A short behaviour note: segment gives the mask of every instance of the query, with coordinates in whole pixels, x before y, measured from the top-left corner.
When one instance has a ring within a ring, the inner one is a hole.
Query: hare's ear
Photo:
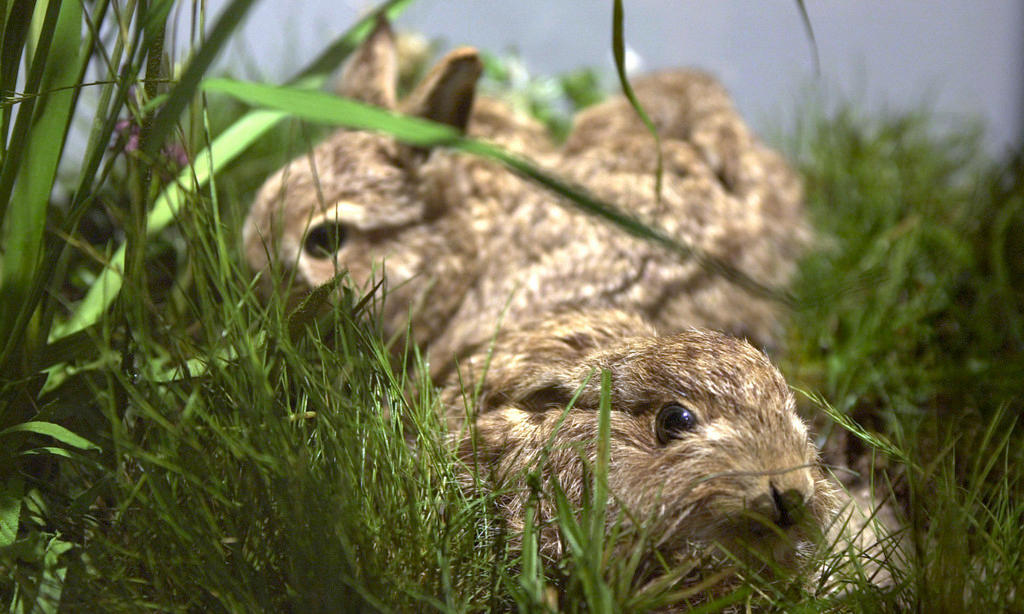
[[[479,412],[485,413],[503,405],[509,405],[533,412],[542,412],[552,408],[564,409],[573,397],[579,384],[567,380],[561,369],[525,356],[511,356],[497,351],[492,357],[489,370],[480,391]]]
[[[468,122],[474,98],[476,83],[482,71],[482,64],[476,50],[471,48],[459,48],[446,55],[408,97],[402,106],[405,113],[449,125],[464,131]]]
[[[518,397],[515,401],[515,405],[532,412],[542,412],[549,409],[564,410],[572,400],[575,391],[565,386],[565,382],[551,380],[547,381],[534,382],[533,385],[517,391]]]
[[[337,94],[388,109],[396,109],[397,56],[394,36],[386,18],[380,17],[377,22],[374,29],[346,63],[336,90]]]
[[[554,408],[560,410],[564,409],[572,399],[575,391],[566,387],[563,382],[552,380],[522,382],[507,388],[493,385],[491,381],[486,382],[478,400],[478,413],[483,414],[488,413],[502,407],[515,407],[529,412],[538,413]]]

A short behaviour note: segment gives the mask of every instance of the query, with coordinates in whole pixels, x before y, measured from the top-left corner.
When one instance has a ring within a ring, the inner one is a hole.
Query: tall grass
[[[0,216],[3,226],[0,302],[0,601],[12,611],[278,611],[282,610],[645,611],[692,596],[671,581],[638,586],[638,558],[616,556],[615,531],[603,526],[601,462],[583,510],[557,500],[562,531],[575,540],[561,563],[540,559],[532,531],[514,541],[495,516],[492,496],[458,486],[465,476],[444,441],[435,398],[414,347],[385,348],[374,325],[380,296],[349,286],[328,308],[289,311],[283,301],[260,302],[238,254],[238,229],[252,190],[268,170],[308,146],[309,127],[289,119],[311,101],[306,118],[373,127],[491,157],[580,202],[585,209],[657,241],[660,236],[507,153],[418,122],[383,115],[312,92],[366,31],[369,19],[339,38],[284,88],[206,78],[210,62],[234,32],[250,2],[236,0],[178,71],[164,64],[163,35],[172,2],[35,3],[15,0],[2,11]],[[807,123],[797,156],[807,179],[809,207],[824,242],[801,267],[784,366],[791,381],[831,402],[835,420],[820,420],[826,446],[855,458],[876,458],[874,479],[889,488],[906,527],[892,588],[878,589],[837,549],[817,586],[777,587],[755,583],[701,609],[755,606],[780,610],[939,611],[1022,609],[1022,435],[1014,420],[1021,407],[1024,333],[1024,192],[1021,157],[998,163],[986,159],[972,133],[937,136],[924,114],[868,120],[848,111]],[[93,117],[84,157],[58,184],[57,171],[75,114]],[[83,108],[82,88],[97,88],[95,107]],[[270,108],[245,109],[215,91]],[[180,167],[176,147],[191,155]]]

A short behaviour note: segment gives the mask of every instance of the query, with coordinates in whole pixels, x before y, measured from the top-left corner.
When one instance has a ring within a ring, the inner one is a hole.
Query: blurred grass
[[[238,230],[252,193],[267,173],[304,148],[324,129],[281,119],[234,142],[231,155],[192,156],[191,166],[179,171],[166,157],[123,156],[122,148],[109,149],[118,120],[155,111],[133,93],[149,57],[143,38],[115,38],[120,49],[104,48],[110,69],[81,172],[69,180],[67,201],[3,199],[5,292],[8,266],[33,273],[26,292],[4,298],[18,309],[2,313],[10,356],[0,370],[0,601],[12,611],[210,611],[353,610],[442,611],[647,610],[686,596],[675,584],[636,586],[637,559],[614,556],[614,533],[602,543],[599,511],[606,494],[595,481],[593,504],[576,511],[559,502],[563,529],[580,537],[570,556],[556,564],[537,557],[536,535],[524,535],[522,554],[513,554],[491,499],[457,487],[458,466],[442,438],[435,397],[412,347],[397,357],[384,349],[374,326],[378,298],[352,288],[325,315],[299,319],[279,301],[259,302],[239,256]],[[802,265],[783,366],[793,385],[814,391],[836,408],[836,422],[821,421],[831,444],[851,431],[831,425],[853,420],[861,427],[846,454],[875,458],[878,482],[891,485],[906,525],[906,568],[893,568],[898,584],[885,592],[869,585],[854,560],[809,589],[749,588],[702,607],[712,612],[733,602],[783,611],[1023,610],[1017,582],[1024,574],[1024,439],[1015,421],[1024,397],[1024,157],[990,161],[972,129],[939,134],[925,113],[870,118],[845,109],[827,117],[809,112],[794,154],[806,178],[809,210],[823,241]],[[27,97],[12,95],[18,63],[7,62],[29,31],[16,8],[4,15],[4,177],[22,172],[21,121],[26,139],[53,139],[49,130],[36,131],[27,101],[51,88],[43,77]],[[84,310],[83,295],[102,284],[119,235],[133,227],[147,229],[136,240],[144,270],[124,281],[133,303],[125,310],[90,307],[82,330],[51,344],[53,327]],[[179,131],[172,117],[162,133],[184,138],[188,152],[199,152],[254,115],[225,97],[182,96],[188,130]],[[561,111],[599,98],[598,83],[584,73],[562,79],[555,95],[529,96],[529,108],[557,128]],[[19,206],[42,234],[38,270],[10,258]],[[298,77],[321,79],[353,44],[343,37]],[[95,20],[113,19],[102,2],[85,8]],[[67,365],[44,391],[41,380],[49,368]],[[35,104],[57,109],[62,99],[40,96]],[[100,54],[90,37],[76,53]],[[176,194],[173,208],[156,207],[169,191]],[[149,16],[165,16],[169,3],[155,3]],[[502,59],[492,58],[488,71],[502,75]],[[150,23],[142,6],[135,25]],[[887,457],[882,439],[900,451]]]
[[[795,313],[793,355],[816,370],[815,378],[841,411],[869,411],[884,402],[895,411],[977,410],[988,418],[1001,403],[1018,401],[1024,388],[1024,364],[1018,358],[1024,350],[1024,247],[1024,201],[1022,161],[1018,154],[1003,162],[987,162],[976,131],[936,135],[927,113],[912,113],[883,120],[860,118],[846,108],[827,121],[812,127],[801,158],[811,212],[826,244],[805,262],[797,289],[802,307]]]
[[[783,367],[791,383],[831,401],[836,419],[831,426],[819,420],[833,439],[845,439],[839,424],[854,421],[857,434],[838,447],[843,460],[879,482],[907,526],[904,545],[909,568],[898,570],[903,584],[886,599],[854,601],[857,611],[899,610],[910,604],[927,612],[959,612],[977,608],[1017,612],[1024,604],[1010,577],[1024,577],[1024,563],[1017,554],[1024,546],[1024,434],[1016,420],[1024,406],[1024,157],[1017,150],[1002,160],[990,160],[982,145],[982,133],[971,125],[943,131],[926,111],[868,118],[846,105],[827,118],[815,114],[800,129],[796,156],[805,179],[809,211],[820,238],[820,247],[804,259],[794,291],[797,297]],[[898,453],[884,453],[893,444]]]

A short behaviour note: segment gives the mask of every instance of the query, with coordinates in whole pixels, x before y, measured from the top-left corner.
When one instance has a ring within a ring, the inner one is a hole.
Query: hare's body
[[[460,307],[431,348],[435,361],[445,364],[491,337],[503,312],[505,321],[514,323],[562,309],[617,308],[644,315],[664,331],[671,332],[692,326],[718,329],[769,345],[778,325],[775,305],[704,269],[693,259],[682,261],[679,256],[557,202],[550,194],[520,181],[517,192],[507,191],[498,215],[477,225],[487,231],[479,240],[482,274],[468,290]],[[585,148],[578,142],[594,128],[588,117],[603,111],[600,106],[584,116],[569,142],[569,150],[542,158],[562,176],[680,240],[729,263],[766,284],[781,285],[787,282],[806,234],[801,217],[799,183],[777,155],[754,142],[739,122],[728,135],[731,143],[742,139],[744,159],[727,158],[736,180],[727,185],[718,177],[722,160],[710,160],[690,141],[667,137],[662,141],[663,183],[660,202],[656,193],[657,149],[650,135],[642,130],[603,135]],[[642,79],[639,84],[642,103],[657,103],[665,93]],[[686,72],[654,76],[653,83],[685,81],[697,77]],[[610,104],[609,114],[628,112],[613,108],[617,101]]]
[[[598,378],[593,379],[559,428],[559,419],[573,392],[595,368],[612,371],[612,515],[629,510],[631,519],[653,521],[657,547],[684,559],[715,543],[755,541],[777,563],[792,565],[804,541],[824,523],[835,501],[785,383],[765,357],[743,341],[701,328],[746,336],[763,346],[772,343],[778,322],[773,305],[697,264],[577,211],[548,192],[489,161],[441,150],[424,153],[381,135],[343,130],[272,177],[261,191],[245,225],[246,256],[255,271],[277,266],[291,272],[295,290],[310,289],[346,270],[357,285],[368,287],[383,276],[387,289],[383,322],[390,334],[410,326],[416,341],[430,351],[433,375],[445,388],[446,409],[462,453],[511,490],[504,509],[511,524],[520,526],[526,493],[521,473],[546,450],[551,456],[548,475],[556,475],[575,501],[582,490],[585,463],[593,462]],[[565,146],[555,148],[536,124],[489,100],[470,113],[480,65],[472,49],[450,53],[399,108],[498,142],[688,244],[770,286],[787,284],[807,235],[801,213],[799,182],[786,164],[751,135],[719,84],[705,74],[689,71],[661,73],[635,82],[638,96],[659,129],[664,170],[660,199],[655,191],[657,146],[624,99],[617,97],[581,113]],[[343,79],[342,92],[388,108],[398,108],[393,91],[393,42],[386,27],[379,27],[351,62]],[[680,406],[698,421],[693,430],[663,438],[660,415]],[[483,377],[481,399],[467,399],[460,387]],[[483,371],[488,342],[503,323],[488,373]],[[558,555],[558,541],[548,528],[542,541],[546,553]],[[458,359],[466,366],[459,379],[452,370]],[[550,521],[550,505],[540,515]]]

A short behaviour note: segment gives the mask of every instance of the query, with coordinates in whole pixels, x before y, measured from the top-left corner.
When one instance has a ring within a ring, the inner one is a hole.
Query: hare
[[[688,260],[568,207],[559,198],[490,161],[443,150],[422,151],[375,133],[342,130],[271,177],[259,192],[243,228],[246,259],[254,272],[278,267],[297,293],[316,287],[344,270],[359,287],[383,279],[386,289],[383,318],[386,335],[410,328],[416,342],[429,351],[434,379],[442,382],[455,362],[492,337],[498,321],[517,322],[564,308],[619,308],[642,315],[667,333],[695,325],[748,337],[758,346],[774,346],[778,324],[777,306]],[[658,151],[650,134],[640,128],[633,109],[618,96],[581,114],[564,147],[551,145],[538,125],[489,99],[475,100],[475,84],[482,67],[475,51],[464,47],[448,54],[404,101],[396,102],[394,37],[382,21],[345,67],[338,90],[356,99],[441,122],[504,145],[675,237],[767,284],[785,285],[808,236],[802,214],[800,182],[779,156],[759,143],[735,112],[726,93],[711,77],[694,71],[661,73],[638,81],[635,89],[662,132],[663,184],[660,196],[654,190]]]
[[[723,551],[765,567],[797,570],[813,550],[814,541],[827,532],[838,508],[837,490],[823,470],[785,379],[763,354],[744,341],[714,331],[693,329],[662,336],[641,317],[618,310],[568,311],[503,332],[496,339],[491,353],[481,352],[463,363],[463,377],[474,381],[486,370],[477,398],[468,398],[458,380],[449,383],[442,396],[461,457],[499,492],[502,512],[519,532],[532,495],[527,478],[532,472],[541,476],[538,516],[541,552],[556,560],[563,554],[549,489],[554,478],[572,504],[581,505],[588,469],[596,464],[602,369],[611,372],[608,487],[613,497],[607,509],[607,527],[618,523],[623,534],[637,534],[645,524],[655,548],[667,561],[696,564],[702,574],[728,560]]]

